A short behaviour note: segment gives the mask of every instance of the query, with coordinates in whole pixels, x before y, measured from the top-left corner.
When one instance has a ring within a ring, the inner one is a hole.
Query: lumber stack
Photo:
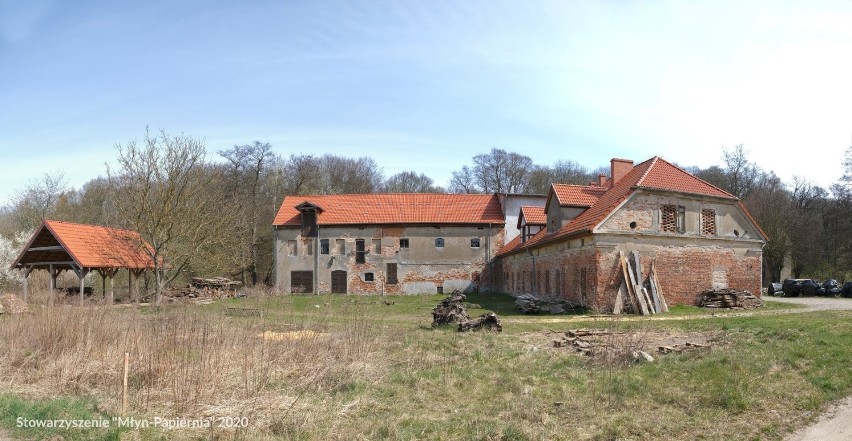
[[[702,292],[698,301],[698,306],[709,308],[753,308],[762,306],[762,300],[756,297],[747,291],[740,291],[732,289],[716,289]]]
[[[658,281],[655,265],[652,261],[648,277],[644,277],[640,255],[638,251],[632,251],[629,256],[625,256],[623,252],[619,252],[619,258],[623,279],[617,293],[613,310],[613,314],[630,313],[646,315],[668,312],[668,307]]]

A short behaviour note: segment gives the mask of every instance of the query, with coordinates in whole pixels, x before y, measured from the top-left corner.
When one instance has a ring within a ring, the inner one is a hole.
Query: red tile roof
[[[499,254],[507,254],[512,252],[557,240],[565,237],[589,233],[637,189],[664,190],[683,193],[715,197],[737,201],[736,197],[694,176],[659,157],[655,157],[637,165],[612,187],[599,197],[594,204],[558,231],[536,235],[522,244],[511,249],[503,248]],[[753,223],[757,224],[743,206],[739,205]],[[766,236],[758,226],[759,231],[765,240]],[[555,191],[558,184],[554,184]]]
[[[300,212],[294,207],[307,201],[324,209],[317,217],[318,225],[388,224],[504,224],[505,220],[499,200],[496,195],[462,194],[349,194],[345,195],[324,195],[286,196],[273,222],[274,226],[300,226]]]
[[[527,225],[546,225],[547,221],[546,213],[544,207],[534,206],[521,206],[521,209],[517,227],[521,228],[521,220],[523,219]]]
[[[116,268],[149,269],[154,267],[153,260],[143,247],[151,247],[134,231],[100,226],[45,220],[32,237],[13,266],[65,258],[65,254],[83,268]],[[57,243],[65,249],[59,250],[28,251],[32,247],[40,247]]]
[[[593,186],[587,186],[553,183],[552,187],[560,206],[591,207],[608,189],[607,187]]]

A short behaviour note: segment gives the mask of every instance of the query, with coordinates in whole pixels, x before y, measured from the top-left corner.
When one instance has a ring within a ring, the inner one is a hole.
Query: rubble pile
[[[502,332],[502,326],[497,314],[490,312],[481,315],[477,318],[464,321],[459,324],[459,332],[486,330],[498,332]]]
[[[581,310],[582,306],[576,303],[568,301],[551,301],[542,299],[531,294],[522,294],[516,298],[515,304],[519,310],[526,314],[534,314],[543,312],[553,314],[561,314]]]

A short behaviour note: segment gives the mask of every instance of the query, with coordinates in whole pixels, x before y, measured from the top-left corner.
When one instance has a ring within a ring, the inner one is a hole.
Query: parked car
[[[843,287],[840,294],[842,297],[851,298],[852,298],[852,281],[849,281],[844,283]]]
[[[785,279],[782,283],[782,289],[784,297],[794,297],[798,296],[802,294],[802,283],[807,279]]]
[[[777,296],[783,296],[783,288],[782,283],[770,283],[770,285],[768,288],[768,292],[770,295]]]
[[[839,283],[834,279],[828,279],[822,283],[822,287],[825,291],[824,295],[834,297],[838,296],[841,292],[841,288]]]

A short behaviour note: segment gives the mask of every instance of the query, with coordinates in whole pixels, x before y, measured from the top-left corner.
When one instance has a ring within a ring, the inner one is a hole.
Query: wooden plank
[[[617,292],[613,308],[613,314],[621,314],[623,310],[624,299],[626,296],[626,285],[623,280]]]
[[[650,298],[650,297],[646,288],[642,287],[641,290],[642,295],[644,299],[647,303],[650,314],[656,314],[656,312],[654,308],[653,302]]]
[[[638,286],[635,279],[634,272],[629,260],[623,257],[623,263],[626,265],[627,271],[629,277],[628,286],[632,288],[633,294],[637,300],[639,307],[639,311],[641,315],[649,315],[648,305],[643,301],[641,291],[641,287]]]
[[[655,267],[655,263],[656,262],[652,263],[653,275],[653,282],[656,288],[657,294],[660,299],[662,312],[668,312],[669,308],[666,301],[662,290],[661,289],[657,276],[657,273]]]
[[[656,262],[652,261],[651,266],[649,273],[648,280],[648,284],[650,289],[650,293],[655,302],[655,305],[658,305],[658,313],[662,312],[661,302],[659,298],[656,283],[654,279],[655,273],[655,263]]]
[[[632,251],[631,253],[633,260],[634,267],[636,274],[635,280],[638,285],[644,286],[643,270],[640,259],[640,255],[638,251]]]
[[[632,254],[636,265],[637,279],[638,282],[641,287],[645,287],[645,281],[646,281],[643,277],[643,270],[640,258],[640,255],[638,251],[633,251]],[[648,292],[649,304],[649,309],[656,313],[662,312],[660,301],[652,291]],[[650,279],[650,273],[649,276]]]
[[[638,302],[638,298],[633,291],[633,286],[631,283],[627,261],[625,257],[621,251],[619,251],[619,256],[622,270],[623,280],[626,286],[631,305],[631,308],[633,313],[641,314],[641,310]]]

